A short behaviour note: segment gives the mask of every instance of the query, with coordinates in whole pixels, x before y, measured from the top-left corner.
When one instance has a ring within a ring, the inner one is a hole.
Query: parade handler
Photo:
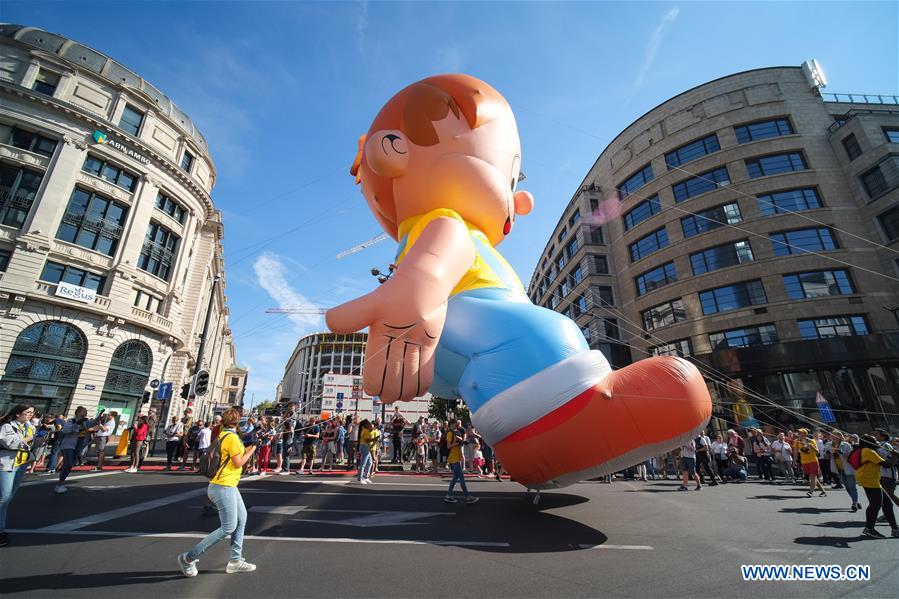
[[[517,275],[495,247],[512,232],[516,215],[527,215],[535,205],[531,193],[515,189],[520,178],[521,148],[515,120],[507,101],[489,85],[470,76],[454,74],[430,77],[401,90],[382,108],[360,145],[352,170],[375,217],[387,233],[399,242],[395,274],[375,291],[328,311],[326,318],[331,331],[349,333],[370,326],[363,379],[364,390],[387,403],[410,400],[429,391],[442,398],[462,398],[472,411],[472,420],[515,479],[530,488],[558,487],[617,470],[682,444],[703,428],[711,413],[711,400],[701,375],[689,361],[671,357],[650,358],[613,373],[600,351],[590,350],[579,327],[566,316],[531,304]]]

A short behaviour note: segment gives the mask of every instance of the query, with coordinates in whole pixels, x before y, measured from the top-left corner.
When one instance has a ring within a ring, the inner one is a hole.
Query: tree
[[[253,408],[256,412],[263,415],[266,411],[275,407],[279,404],[271,400],[267,400],[255,405]]]
[[[452,410],[453,418],[461,420],[466,428],[470,423],[470,413],[468,407],[460,400],[455,399],[451,400],[432,396],[429,405],[428,413],[430,417],[442,421],[447,420],[448,411]]]

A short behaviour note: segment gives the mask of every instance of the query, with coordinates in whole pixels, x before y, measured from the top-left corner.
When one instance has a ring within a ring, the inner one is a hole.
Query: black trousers
[[[705,453],[699,452],[696,457],[697,471],[699,473],[701,484],[705,484],[705,480],[703,474],[705,472],[713,483],[716,483],[716,477],[711,467],[710,457]]]
[[[724,481],[725,476],[725,472],[727,468],[727,459],[725,458],[716,457],[716,466],[719,477]]]
[[[761,456],[756,456],[757,463],[760,476],[766,480],[773,481],[774,479],[774,475],[772,465],[772,457],[763,455]]]
[[[166,446],[167,466],[171,467],[174,460],[176,460],[179,454],[180,440],[176,440],[174,441],[167,441]]]
[[[878,513],[882,510],[885,517],[891,528],[896,528],[897,525],[891,500],[885,491],[881,487],[873,488],[863,487],[869,502],[865,515],[866,517],[866,528],[873,529],[876,523]]]
[[[394,433],[392,437],[392,441],[393,453],[392,462],[394,463],[403,462],[402,451],[402,435]]]

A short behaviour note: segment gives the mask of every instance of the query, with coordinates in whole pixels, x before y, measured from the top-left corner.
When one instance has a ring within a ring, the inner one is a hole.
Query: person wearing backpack
[[[863,536],[874,538],[884,538],[886,537],[875,529],[878,513],[882,511],[892,530],[892,537],[899,538],[899,531],[890,498],[886,491],[882,487],[881,466],[885,460],[877,451],[880,447],[874,436],[867,434],[861,436],[859,441],[860,451],[850,455],[850,462],[858,461],[859,465],[856,469],[856,481],[864,490],[869,502],[865,515],[866,524],[862,532]]]
[[[858,446],[859,438],[856,434],[848,436],[841,434],[842,440],[839,445],[838,450],[842,458],[843,470],[843,485],[850,497],[851,502],[850,510],[854,513],[863,507],[858,501],[858,493],[855,475],[856,470],[850,457]]]
[[[899,507],[899,501],[895,494],[897,474],[897,459],[898,455],[891,445],[891,437],[885,429],[881,428],[875,428],[873,435],[880,445],[878,452],[885,460],[881,467],[881,486],[891,500]]]
[[[242,553],[243,538],[247,515],[247,510],[237,486],[240,480],[243,466],[251,461],[257,447],[255,444],[244,447],[237,429],[240,419],[240,412],[231,407],[222,414],[222,431],[216,440],[209,448],[201,461],[201,472],[210,479],[206,494],[218,510],[220,521],[220,527],[208,535],[190,550],[177,556],[177,562],[183,574],[187,577],[195,577],[198,573],[198,558],[214,545],[230,535],[231,541],[231,555],[225,571],[229,573],[253,572],[257,566],[246,561]]]

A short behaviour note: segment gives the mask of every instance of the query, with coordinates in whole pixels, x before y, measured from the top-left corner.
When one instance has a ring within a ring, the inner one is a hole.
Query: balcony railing
[[[30,210],[34,199],[34,191],[16,189],[6,186],[0,186],[0,212],[5,212],[7,208],[19,209],[26,212]]]
[[[79,213],[70,211],[64,215],[62,221],[73,226],[108,237],[116,239],[120,239],[123,232],[122,226],[117,222],[107,219],[95,217],[86,213]]]
[[[149,255],[152,258],[168,264],[174,263],[175,259],[175,253],[168,248],[158,243],[150,241],[145,241],[142,247],[142,253]]]
[[[823,102],[848,103],[877,104],[886,104],[899,105],[899,96],[893,95],[869,94],[854,94],[832,93],[822,93],[821,95]]]
[[[887,115],[895,117],[899,115],[899,110],[886,108],[879,109],[876,108],[872,109],[851,109],[848,111],[828,127],[827,134],[831,134],[848,123],[850,121],[857,116],[862,115]]]

